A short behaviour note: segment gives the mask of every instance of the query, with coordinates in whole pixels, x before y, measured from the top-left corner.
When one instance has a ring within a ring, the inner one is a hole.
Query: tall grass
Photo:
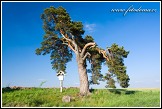
[[[63,89],[63,91],[61,94],[59,88],[41,88],[21,89],[17,90],[9,89],[5,89],[5,87],[2,91],[2,106],[5,107],[159,107],[160,105],[160,90],[152,90],[154,89],[148,90],[138,90],[118,89],[93,89],[91,95],[85,97],[81,96],[79,96],[79,89],[77,88],[69,88]],[[67,95],[71,96],[72,101],[68,103],[62,102],[62,96]]]

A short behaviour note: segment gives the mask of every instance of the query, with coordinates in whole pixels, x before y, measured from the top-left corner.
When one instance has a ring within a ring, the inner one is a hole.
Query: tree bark
[[[80,95],[85,96],[88,94],[89,94],[89,86],[88,77],[85,64],[85,60],[83,60],[79,55],[77,56],[78,70],[80,82]]]
[[[76,42],[75,41],[74,36],[70,33],[72,37],[72,38],[71,40],[68,36],[67,38],[66,36],[62,30],[60,28],[60,32],[62,36],[67,42],[64,42],[64,44],[68,45],[71,49],[72,50],[73,50],[76,55],[77,59],[76,57],[78,65],[78,70],[80,82],[80,95],[85,96],[89,94],[89,85],[87,72],[85,64],[86,64],[86,57],[91,54],[87,52],[86,53],[86,49],[89,47],[95,47],[96,44],[93,42],[87,43],[83,48],[80,53],[79,48]]]

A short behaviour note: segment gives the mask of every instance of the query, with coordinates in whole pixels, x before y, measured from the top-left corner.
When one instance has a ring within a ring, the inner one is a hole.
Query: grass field
[[[41,88],[21,89],[17,89],[3,88],[2,91],[2,107],[160,107],[160,89],[95,89],[91,90],[92,94],[88,96],[85,97],[79,96],[79,89],[77,88],[65,88],[61,94],[59,88]],[[64,95],[68,95],[72,98],[71,102],[68,103],[62,102],[62,98]]]

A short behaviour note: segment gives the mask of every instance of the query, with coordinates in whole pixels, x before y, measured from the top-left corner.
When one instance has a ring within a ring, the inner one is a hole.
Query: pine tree
[[[107,83],[106,87],[110,87],[115,88],[115,80],[120,83],[120,86],[125,88],[129,86],[129,77],[126,73],[126,68],[124,65],[124,58],[126,58],[129,53],[129,52],[124,50],[124,47],[120,47],[116,44],[114,44],[110,47],[105,50],[101,48],[99,48],[97,44],[94,41],[93,37],[88,35],[84,37],[83,38],[84,33],[83,26],[82,22],[80,22],[72,21],[69,15],[63,7],[57,7],[59,8],[51,7],[46,9],[45,9],[43,15],[42,13],[41,18],[43,21],[43,28],[45,32],[45,34],[41,43],[41,47],[36,49],[36,54],[39,55],[43,55],[50,54],[50,56],[52,67],[57,72],[61,70],[66,72],[66,67],[67,63],[71,61],[73,55],[76,55],[76,59],[78,66],[78,70],[80,81],[80,94],[83,95],[87,95],[89,92],[89,84],[99,84],[99,81],[105,80],[108,82]],[[101,69],[102,63],[104,63],[108,66],[109,70],[105,76],[101,74]],[[88,79],[87,73],[91,73],[92,75],[89,82]],[[86,69],[88,63],[92,65],[90,69]]]

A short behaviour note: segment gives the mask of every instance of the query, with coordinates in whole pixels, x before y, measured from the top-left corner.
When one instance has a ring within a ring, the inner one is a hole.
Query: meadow
[[[2,107],[160,107],[160,89],[91,89],[91,94],[88,96],[79,96],[79,89],[77,88],[63,88],[63,92],[61,93],[59,88],[30,88],[20,89],[2,88]],[[66,102],[62,102],[62,97],[66,95],[69,95],[71,98],[71,102],[67,103]]]

